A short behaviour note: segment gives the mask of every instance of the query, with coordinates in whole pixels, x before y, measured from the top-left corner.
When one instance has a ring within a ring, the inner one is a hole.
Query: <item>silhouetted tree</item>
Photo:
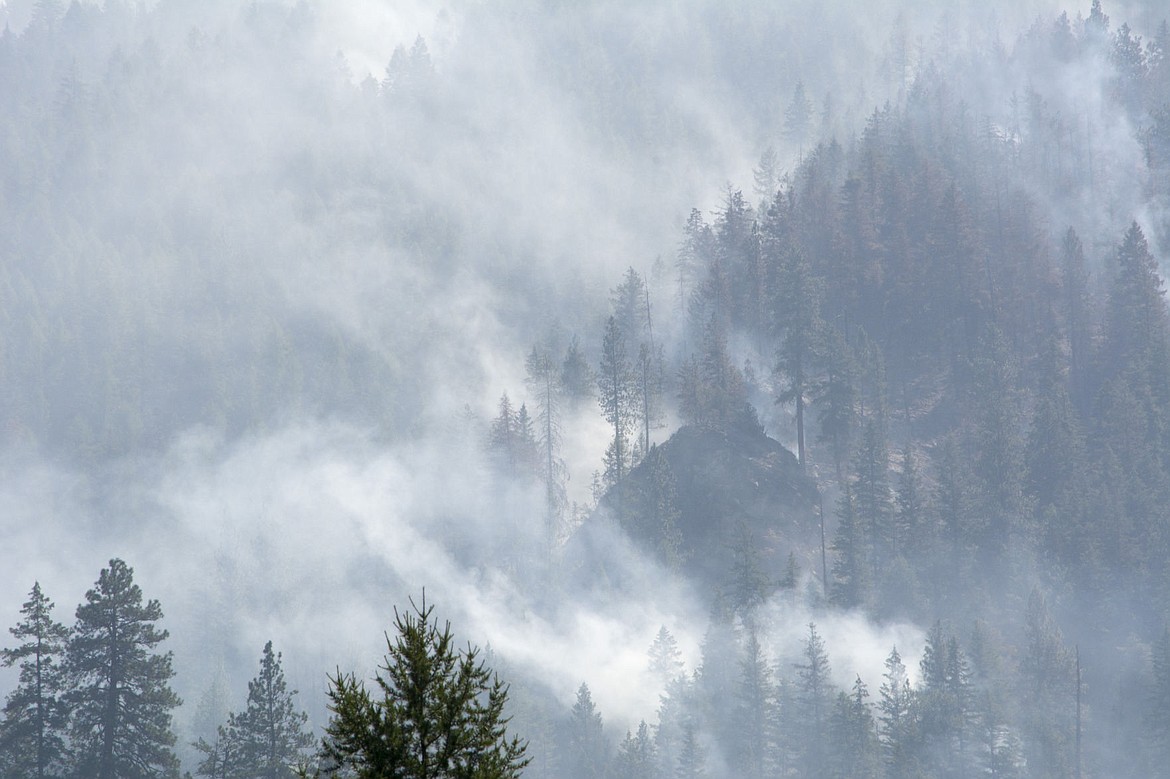
[[[64,626],[52,619],[53,603],[43,593],[37,581],[21,610],[24,619],[9,631],[21,643],[0,653],[3,663],[7,668],[18,664],[19,672],[16,687],[7,697],[0,726],[0,749],[6,757],[3,766],[7,776],[41,779],[60,775],[66,766],[67,752],[66,731],[69,719],[69,709],[63,697],[66,687],[63,664],[69,632]]]
[[[68,700],[73,713],[71,742],[75,753],[75,770],[79,775],[104,779],[139,779],[178,775],[178,762],[172,750],[176,739],[171,727],[171,712],[181,701],[168,685],[173,676],[171,652],[157,653],[156,648],[169,634],[155,627],[163,615],[158,600],[143,602],[141,590],[133,581],[133,570],[120,559],[112,559],[108,568],[102,570],[95,587],[86,593],[86,602],[77,608],[75,625],[68,649],[68,667],[71,680]]]

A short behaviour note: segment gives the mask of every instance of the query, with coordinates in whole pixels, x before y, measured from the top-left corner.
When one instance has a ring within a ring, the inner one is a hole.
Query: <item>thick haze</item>
[[[3,194],[6,253],[19,260],[44,328],[76,332],[36,430],[23,410],[40,379],[0,372],[8,423],[0,428],[0,612],[14,622],[34,580],[39,580],[65,623],[111,556],[127,560],[147,597],[161,600],[176,657],[180,742],[190,736],[198,702],[222,669],[232,709],[239,707],[265,641],[272,639],[316,724],[322,724],[324,675],[338,666],[368,672],[380,660],[393,608],[425,590],[462,639],[486,646],[566,704],[587,680],[604,715],[623,729],[653,715],[658,692],[645,675],[646,651],[661,624],[678,638],[690,671],[698,661],[707,597],[615,535],[607,552],[632,588],[567,589],[555,567],[541,564],[543,495],[492,486],[480,443],[501,392],[524,401],[524,358],[535,341],[578,336],[594,366],[612,288],[630,265],[647,275],[670,349],[684,349],[665,317],[674,304],[672,264],[690,208],[716,209],[727,183],[752,193],[752,167],[771,144],[788,170],[805,149],[783,136],[783,111],[801,79],[814,107],[814,133],[849,138],[927,60],[965,53],[936,51],[937,30],[957,28],[974,49],[998,39],[1006,49],[1036,20],[1089,9],[1036,2],[944,2],[945,16],[911,3],[453,3],[439,11],[427,2],[204,3],[164,0],[144,8],[109,0],[104,23],[83,3],[60,21],[62,39],[20,95],[0,95],[0,111],[76,112],[74,140],[56,136],[28,154],[30,173]],[[1090,193],[1038,191],[1054,234],[1075,222],[1096,263],[1135,213],[1150,230],[1152,248],[1164,247],[1167,207],[1124,173],[1143,152],[1125,118],[1097,110],[1093,144],[1107,209],[1089,208]],[[842,687],[860,672],[876,690],[890,645],[897,644],[912,671],[923,642],[922,625],[880,624],[777,602],[766,608],[768,651],[795,659],[810,619],[826,637]],[[571,498],[585,503],[608,431],[590,402],[565,440]],[[1051,105],[1099,101],[1109,65],[1042,84]],[[970,107],[1010,133],[1010,96],[1036,80],[988,81]],[[1158,3],[1106,8],[1144,35],[1154,32]],[[0,4],[12,35],[31,41],[33,2]],[[93,392],[127,407],[106,426],[75,398]],[[132,375],[104,376],[91,354],[121,342],[127,351],[109,364]],[[376,94],[397,46],[403,66],[394,95]],[[764,407],[766,427],[792,448],[786,420]],[[421,34],[434,72],[412,68],[410,51]],[[904,39],[907,71],[898,75],[891,58]]]

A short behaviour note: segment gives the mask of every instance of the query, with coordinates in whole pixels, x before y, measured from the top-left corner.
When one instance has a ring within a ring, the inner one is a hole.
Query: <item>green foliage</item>
[[[281,663],[281,655],[274,652],[270,640],[264,647],[258,675],[250,682],[246,709],[230,716],[227,728],[219,728],[217,741],[211,745],[201,738],[195,747],[205,756],[196,773],[207,777],[255,777],[259,779],[292,779],[297,767],[305,764],[307,752],[314,743],[313,735],[307,730],[307,714],[297,711],[293,701],[296,691],[288,691]]]
[[[567,751],[565,769],[571,779],[601,779],[608,775],[610,758],[609,746],[605,737],[602,717],[593,700],[588,684],[582,683],[577,692],[576,699],[570,713],[566,733]]]
[[[654,779],[656,768],[656,754],[649,727],[645,721],[640,721],[636,734],[627,733],[619,747],[614,769],[614,779]]]
[[[509,690],[480,659],[478,649],[456,650],[449,623],[440,627],[425,599],[418,606],[411,602],[411,611],[395,612],[396,637],[387,637],[387,654],[380,673],[375,675],[376,699],[355,675],[338,672],[329,679],[328,699],[331,717],[322,746],[327,774],[352,775],[360,779],[387,776],[423,779],[515,779],[527,764],[525,743],[507,733],[508,718],[503,714]]]
[[[634,372],[628,359],[625,335],[616,317],[611,316],[607,321],[602,348],[602,355],[597,374],[599,404],[604,418],[609,425],[613,434],[606,452],[604,478],[607,487],[612,488],[620,484],[632,466],[632,457],[628,437],[635,421],[636,405],[636,390]],[[619,493],[618,507],[619,519],[623,512]]]
[[[69,718],[69,710],[62,696],[66,692],[63,662],[70,631],[52,619],[53,603],[43,593],[37,581],[21,611],[24,619],[9,631],[21,643],[0,653],[4,666],[19,665],[18,685],[7,697],[0,726],[0,748],[5,756],[3,766],[8,775],[39,779],[61,775],[68,756],[65,732]]]
[[[808,637],[804,643],[803,662],[796,665],[797,673],[796,693],[800,708],[798,723],[800,731],[797,746],[797,764],[803,777],[830,777],[832,746],[829,729],[832,707],[837,695],[830,678],[831,668],[823,640],[817,632],[814,624],[810,622]]]
[[[70,688],[68,699],[73,712],[72,739],[77,774],[98,779],[145,779],[178,775],[178,762],[172,750],[176,739],[171,727],[171,711],[182,702],[168,684],[174,675],[171,652],[158,653],[156,647],[169,636],[167,631],[157,629],[156,624],[163,616],[158,600],[143,601],[141,590],[133,581],[133,570],[121,559],[112,559],[108,568],[102,570],[95,587],[86,593],[86,602],[77,608],[75,625],[68,649]]]

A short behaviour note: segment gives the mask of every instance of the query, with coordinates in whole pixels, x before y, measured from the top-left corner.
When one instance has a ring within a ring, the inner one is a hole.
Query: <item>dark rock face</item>
[[[731,430],[684,426],[644,458],[618,489],[612,490],[602,499],[597,513],[580,530],[588,534],[590,524],[610,522],[618,525],[640,545],[690,574],[700,584],[717,587],[725,586],[736,545],[749,538],[768,578],[780,579],[789,551],[806,558],[819,543],[818,494],[813,480],[803,473],[793,453],[758,430],[747,426]]]

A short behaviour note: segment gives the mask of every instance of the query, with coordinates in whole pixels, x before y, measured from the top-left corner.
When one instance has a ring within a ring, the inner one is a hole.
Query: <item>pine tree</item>
[[[636,734],[627,733],[619,748],[615,764],[615,779],[654,779],[655,775],[656,757],[649,727],[645,721],[640,721]]]
[[[385,664],[374,680],[379,695],[376,699],[354,675],[338,673],[329,678],[328,698],[331,715],[322,748],[327,764],[358,779],[392,776],[408,779],[453,779],[465,777],[480,779],[517,779],[527,763],[525,743],[507,733],[508,718],[504,714],[509,689],[479,658],[479,649],[457,650],[449,622],[441,628],[424,598],[420,607],[411,602],[412,611],[395,612],[396,637],[388,637]]]
[[[1092,307],[1088,290],[1088,275],[1082,242],[1074,229],[1069,227],[1061,243],[1061,278],[1063,290],[1063,311],[1069,346],[1069,393],[1077,408],[1083,411],[1087,410],[1090,399],[1089,373],[1091,365],[1092,339]]]
[[[765,203],[770,202],[775,195],[780,183],[782,173],[778,156],[773,146],[768,146],[762,153],[757,164],[753,170],[754,190],[757,196]]]
[[[836,328],[826,326],[825,343],[825,376],[814,394],[814,398],[820,407],[817,416],[820,429],[817,438],[818,442],[829,443],[839,483],[844,480],[844,468],[856,423],[857,377],[858,368],[842,335]]]
[[[108,568],[102,570],[95,587],[86,593],[86,602],[77,608],[77,620],[68,649],[68,667],[71,679],[70,703],[73,711],[72,742],[76,755],[76,773],[97,779],[139,779],[178,775],[178,762],[172,750],[176,740],[171,728],[171,711],[181,703],[168,684],[173,675],[171,652],[157,653],[156,648],[169,634],[155,627],[163,615],[158,600],[143,602],[141,590],[133,581],[133,570],[121,559],[112,559]]]
[[[226,727],[222,725],[217,728],[216,738],[212,743],[201,737],[192,745],[203,757],[196,768],[195,775],[207,777],[211,779],[235,779],[239,774],[243,761],[232,736]]]
[[[598,374],[599,402],[603,416],[613,432],[605,457],[604,482],[611,489],[620,486],[631,466],[631,456],[628,436],[633,422],[634,400],[634,384],[632,370],[627,357],[625,336],[616,318],[611,316],[607,322]],[[620,521],[623,517],[624,508],[619,488],[615,507]]]
[[[773,687],[770,670],[755,632],[751,629],[740,664],[740,676],[736,690],[735,727],[736,743],[732,753],[740,776],[759,779],[767,774],[767,758],[772,752],[771,724],[774,718],[772,697]]]
[[[798,79],[794,89],[792,97],[784,113],[785,117],[784,128],[785,137],[801,151],[808,138],[812,114],[812,105],[806,95],[803,81]]]
[[[593,700],[590,689],[586,683],[582,683],[578,690],[575,702],[570,714],[566,736],[566,759],[564,763],[568,776],[572,779],[600,779],[608,775],[609,767],[609,752],[605,737],[602,717]]]
[[[560,367],[560,382],[569,401],[574,407],[582,401],[592,397],[594,390],[594,378],[589,365],[580,347],[578,336],[574,335],[570,341]]]
[[[673,570],[677,570],[685,558],[682,533],[679,527],[680,511],[678,505],[677,482],[673,471],[667,458],[660,447],[652,445],[643,463],[650,478],[645,480],[640,502],[639,512],[642,521],[638,532],[655,550],[663,562]]]
[[[537,430],[536,440],[539,450],[539,473],[545,485],[545,516],[547,543],[550,551],[556,541],[568,501],[565,483],[567,479],[567,468],[560,456],[561,434],[561,405],[564,393],[562,378],[549,353],[534,346],[526,361],[526,384],[537,400],[536,426]]]
[[[63,663],[69,632],[65,627],[52,619],[53,603],[43,593],[37,581],[21,611],[24,619],[9,631],[21,644],[0,652],[4,666],[9,667],[19,664],[18,686],[7,697],[0,726],[0,749],[6,756],[5,765],[9,775],[40,779],[61,774],[68,756],[65,735],[70,713],[63,698],[65,687]]]
[[[675,774],[680,755],[684,747],[685,730],[692,716],[694,695],[694,680],[681,673],[666,683],[665,690],[660,694],[654,733],[655,751],[657,756],[659,776],[671,777]]]
[[[681,746],[679,752],[676,771],[674,775],[678,779],[702,779],[706,776],[705,761],[705,754],[698,740],[693,722],[688,721],[682,728]]]
[[[314,741],[312,735],[306,728],[308,715],[297,711],[294,703],[295,689],[289,692],[281,664],[281,654],[273,652],[272,642],[268,641],[264,647],[258,675],[248,684],[249,691],[246,709],[231,716],[229,722],[229,733],[232,749],[237,756],[237,768],[258,779],[291,779],[294,775],[294,767],[302,763]]]
[[[903,776],[912,774],[914,742],[917,729],[914,693],[910,685],[906,669],[895,646],[885,661],[886,670],[883,683],[879,689],[878,716],[879,725],[878,732],[881,749],[889,776]]]
[[[865,535],[856,513],[855,502],[850,484],[846,484],[837,506],[838,525],[832,546],[834,557],[829,597],[832,603],[843,608],[853,608],[861,605],[866,599],[869,583],[865,561]]]
[[[680,245],[676,258],[676,267],[678,282],[678,307],[680,311],[686,311],[691,303],[693,292],[702,273],[714,258],[714,235],[710,227],[705,221],[699,209],[692,209],[684,228],[684,238]]]
[[[878,776],[879,768],[878,752],[872,712],[867,699],[869,695],[867,687],[858,675],[850,692],[838,692],[831,720],[831,729],[833,749],[831,775],[843,779],[871,779]]]
[[[904,449],[895,498],[893,536],[897,551],[911,559],[924,555],[931,547],[933,539],[927,526],[921,491],[921,480],[913,449],[909,445]]]
[[[798,746],[798,759],[801,775],[807,777],[823,777],[829,775],[830,749],[828,728],[830,715],[835,693],[830,678],[830,665],[823,641],[816,630],[815,624],[810,623],[808,636],[804,648],[804,662],[797,665],[797,694],[801,709],[801,741]]]
[[[640,345],[637,359],[634,368],[636,387],[636,418],[640,429],[637,453],[640,457],[644,457],[651,447],[651,430],[661,427],[663,414],[662,405],[664,362],[662,350],[644,342]]]
[[[1156,398],[1166,400],[1167,380],[1168,326],[1163,284],[1156,260],[1151,253],[1141,227],[1134,221],[1116,252],[1117,270],[1109,295],[1106,328],[1106,341],[1102,352],[1106,361],[1106,375],[1112,377],[1127,371],[1141,375]]]
[[[611,304],[616,322],[623,336],[624,343],[630,346],[641,343],[649,320],[649,315],[645,282],[642,277],[633,267],[629,267],[619,285],[611,290]]]
[[[896,549],[897,540],[892,531],[892,521],[893,510],[889,480],[889,455],[881,420],[870,419],[865,422],[861,444],[855,456],[853,466],[854,476],[852,490],[855,514],[861,529],[861,536],[867,540],[866,549],[870,569],[875,573],[888,562],[888,558]]]
[[[498,405],[498,414],[492,422],[488,435],[488,449],[496,467],[501,473],[515,474],[519,447],[516,412],[506,392],[501,395]]]
[[[1058,777],[1070,775],[1074,761],[1073,683],[1074,677],[1072,655],[1066,647],[1059,627],[1049,611],[1044,596],[1034,589],[1028,599],[1025,615],[1025,651],[1020,663],[1021,681],[1030,696],[1023,723],[1027,759],[1030,775],[1040,777]]]
[[[754,622],[756,609],[762,605],[770,593],[772,588],[768,577],[764,574],[759,557],[759,544],[746,522],[740,521],[737,526],[734,542],[730,544],[732,559],[730,574],[731,605],[734,610],[747,625]]]
[[[778,291],[773,306],[774,322],[780,341],[777,357],[776,371],[780,380],[780,390],[777,396],[778,404],[794,404],[797,438],[797,456],[802,467],[807,461],[805,442],[805,407],[813,380],[821,322],[819,313],[821,289],[820,281],[814,277],[808,259],[800,249],[788,247],[780,257],[772,259],[779,267]]]
[[[649,660],[648,670],[656,682],[664,689],[674,680],[683,674],[684,666],[677,642],[666,626],[662,625],[651,645],[648,652]]]

